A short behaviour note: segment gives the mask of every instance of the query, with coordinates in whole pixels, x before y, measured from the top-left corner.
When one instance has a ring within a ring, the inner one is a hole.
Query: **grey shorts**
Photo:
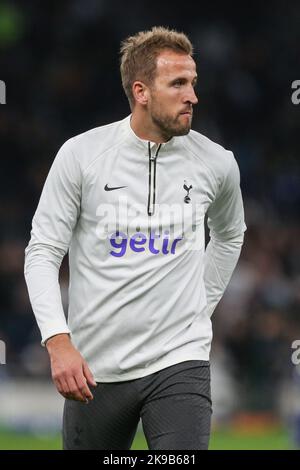
[[[89,404],[85,404],[70,400],[65,401],[63,421],[63,449],[68,450],[74,449],[113,450],[130,450],[141,417],[143,429],[149,449],[154,450],[184,450],[191,449],[196,450],[207,449],[209,444],[211,417],[210,366],[208,361],[192,360],[173,365],[143,378],[123,382],[105,383],[99,383],[93,391],[94,399]]]

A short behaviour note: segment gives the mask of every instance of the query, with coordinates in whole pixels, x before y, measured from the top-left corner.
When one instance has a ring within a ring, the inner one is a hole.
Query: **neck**
[[[132,129],[137,136],[142,139],[153,142],[157,144],[164,143],[168,141],[173,136],[166,135],[155,125],[149,116],[146,112],[141,112],[135,109],[132,113],[130,124]]]

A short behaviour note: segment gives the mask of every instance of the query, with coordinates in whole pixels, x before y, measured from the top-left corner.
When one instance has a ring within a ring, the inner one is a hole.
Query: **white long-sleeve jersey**
[[[33,221],[30,241],[25,251],[25,275],[32,307],[42,335],[42,343],[55,334],[70,333],[73,343],[87,361],[96,380],[100,382],[124,381],[142,377],[179,362],[196,359],[208,360],[212,336],[211,315],[222,296],[238,260],[246,228],[240,186],[238,165],[232,153],[195,131],[181,137],[175,137],[160,145],[140,139],[132,130],[129,116],[123,120],[91,130],[68,140],[60,149],[49,172]],[[68,249],[70,271],[68,320],[64,316],[58,278],[61,262]],[[205,251],[204,234],[204,217],[207,212],[210,241]]]

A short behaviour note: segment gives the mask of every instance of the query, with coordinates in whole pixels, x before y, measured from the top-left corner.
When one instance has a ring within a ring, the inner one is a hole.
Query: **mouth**
[[[179,116],[184,116],[190,119],[192,119],[192,112],[184,112],[179,114],[181,115]]]
[[[183,111],[185,112],[181,112],[180,115],[185,115],[192,116],[193,112],[192,114],[192,111]]]

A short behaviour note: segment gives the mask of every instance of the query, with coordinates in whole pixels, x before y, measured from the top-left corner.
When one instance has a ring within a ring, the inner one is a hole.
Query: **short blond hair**
[[[157,57],[162,50],[169,49],[193,56],[193,47],[187,36],[183,33],[163,27],[153,27],[152,30],[140,32],[133,36],[131,36],[122,41],[120,50],[121,58],[120,69],[121,73],[122,85],[132,110],[134,103],[134,97],[132,91],[132,86],[135,80],[139,80],[151,86],[155,78]]]

